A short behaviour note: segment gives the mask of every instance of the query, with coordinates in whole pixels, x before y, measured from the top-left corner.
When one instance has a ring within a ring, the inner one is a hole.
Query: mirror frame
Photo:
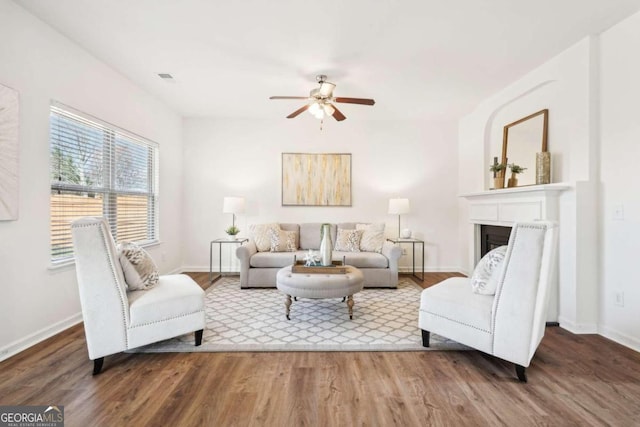
[[[508,135],[509,128],[515,126],[540,115],[543,115],[543,120],[542,141],[541,152],[546,152],[547,150],[548,117],[548,109],[544,109],[539,111],[504,126],[503,133],[502,158],[501,163],[505,164],[507,163]]]

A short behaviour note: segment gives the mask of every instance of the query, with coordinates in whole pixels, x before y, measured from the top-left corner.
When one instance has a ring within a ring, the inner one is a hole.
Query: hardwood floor
[[[83,328],[79,325],[0,363],[0,405],[65,405],[66,426],[161,426],[302,426],[360,425],[365,426],[494,425],[637,425],[640,421],[640,354],[596,335],[574,335],[558,327],[549,327],[527,373],[530,381],[525,385],[517,381],[511,364],[475,351],[383,352],[344,353],[231,353],[119,354],[106,358],[103,373],[94,377],[86,349]],[[436,283],[450,274],[426,274],[425,286]],[[205,286],[208,274],[194,273],[196,280]]]

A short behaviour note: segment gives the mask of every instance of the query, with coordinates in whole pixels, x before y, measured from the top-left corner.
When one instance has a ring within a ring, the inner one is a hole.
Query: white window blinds
[[[51,223],[51,258],[54,263],[72,259],[73,253],[70,224],[73,220],[86,216],[104,216],[109,222],[115,241],[133,241],[144,245],[158,240],[157,225],[157,204],[158,148],[157,144],[57,103],[51,106],[50,115]]]

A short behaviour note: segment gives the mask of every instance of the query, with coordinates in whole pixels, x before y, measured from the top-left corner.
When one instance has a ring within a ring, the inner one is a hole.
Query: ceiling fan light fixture
[[[311,90],[309,97],[287,96],[271,96],[270,99],[306,99],[308,103],[287,116],[288,120],[296,117],[306,110],[316,118],[322,120],[327,116],[332,117],[337,121],[343,121],[347,118],[337,107],[335,103],[341,103],[365,105],[373,106],[376,102],[372,99],[364,98],[342,97],[335,97],[333,93],[336,85],[326,81],[327,75],[317,75],[316,79],[320,86]]]
[[[320,107],[318,103],[314,101],[314,102],[311,103],[308,109],[309,113],[310,113],[315,116],[320,109]]]
[[[325,112],[322,106],[317,102],[313,102],[308,109],[309,113],[311,114],[318,119],[322,119],[324,116]]]

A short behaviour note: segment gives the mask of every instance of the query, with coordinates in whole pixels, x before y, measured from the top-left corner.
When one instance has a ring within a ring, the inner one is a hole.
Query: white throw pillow
[[[493,249],[484,256],[477,265],[470,279],[473,292],[484,295],[495,295],[497,284],[497,280],[491,280],[492,276],[499,273],[506,254],[507,246],[500,246],[500,247]]]
[[[270,237],[270,252],[293,252],[297,250],[296,244],[297,236],[296,231],[287,231],[279,229],[277,230],[273,229],[269,229]]]
[[[281,229],[277,223],[269,223],[267,224],[255,224],[249,225],[249,235],[251,239],[255,242],[257,249],[260,252],[270,251],[271,245],[271,235],[270,230],[277,231]]]
[[[348,229],[338,229],[337,234],[335,248],[333,248],[337,251],[354,252],[360,252],[360,243],[363,232],[362,230]]]
[[[373,252],[381,253],[385,239],[384,235],[385,225],[383,222],[378,224],[356,224],[356,230],[362,230],[363,232],[360,244],[360,251]]]
[[[124,275],[125,281],[129,290],[146,290],[156,285],[159,280],[158,270],[153,260],[146,251],[135,243],[123,241],[118,246],[119,259]]]

